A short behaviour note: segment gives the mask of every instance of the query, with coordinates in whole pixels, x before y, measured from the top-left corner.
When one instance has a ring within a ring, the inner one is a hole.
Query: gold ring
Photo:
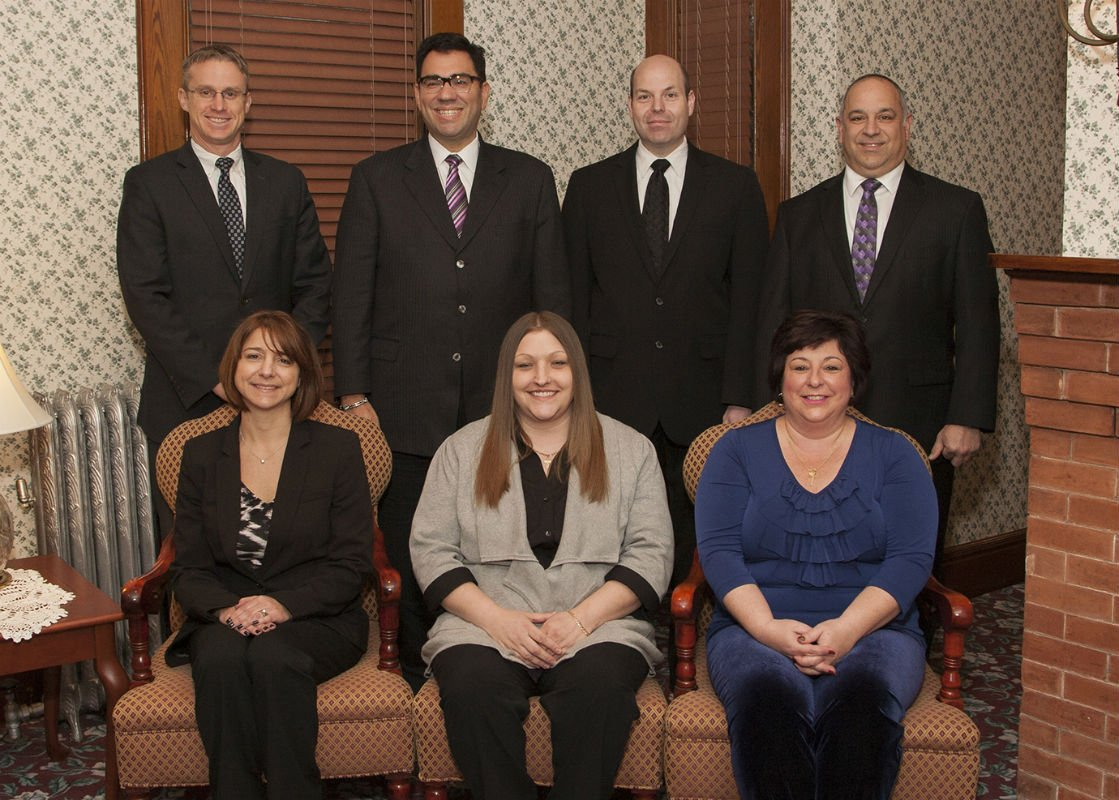
[[[268,616],[268,612],[266,609],[262,608],[258,610],[258,614],[261,616]]]

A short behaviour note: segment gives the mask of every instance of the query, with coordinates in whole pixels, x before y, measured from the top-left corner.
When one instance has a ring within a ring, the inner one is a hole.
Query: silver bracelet
[[[341,410],[345,411],[349,411],[361,406],[369,403],[368,397],[364,397],[350,404],[344,404],[340,406]]]

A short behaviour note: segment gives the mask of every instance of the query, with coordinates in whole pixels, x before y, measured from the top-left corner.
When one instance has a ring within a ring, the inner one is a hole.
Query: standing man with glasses
[[[571,286],[564,253],[558,202],[552,169],[531,156],[483,142],[477,126],[490,96],[484,50],[457,33],[439,33],[426,38],[417,49],[414,97],[428,134],[415,142],[369,157],[353,169],[337,236],[333,324],[335,385],[344,409],[379,421],[394,453],[393,476],[378,510],[388,554],[402,578],[400,653],[404,675],[415,690],[423,683],[424,666],[419,654],[431,619],[412,573],[408,540],[413,516],[433,454],[442,441],[464,424],[489,414],[493,374],[500,343],[509,325],[529,310],[550,310],[569,316]]]
[[[980,432],[994,429],[1000,334],[996,277],[986,260],[993,248],[983,203],[979,194],[918,171],[906,162],[912,117],[900,87],[885,75],[869,74],[853,80],[842,97],[836,122],[838,140],[845,162],[844,171],[780,205],[761,301],[762,317],[758,343],[762,346],[791,311],[807,308],[845,312],[862,321],[872,362],[866,387],[855,387],[854,404],[876,422],[903,430],[915,438],[930,455],[938,498],[940,522],[934,572],[939,572],[955,468],[968,461],[981,445]],[[768,395],[765,363],[756,361],[758,399]]]
[[[693,510],[683,483],[682,464],[691,441],[708,426],[748,416],[756,293],[769,237],[763,195],[754,170],[702,151],[687,141],[686,130],[697,101],[684,68],[669,56],[655,55],[643,60],[631,74],[628,107],[639,141],[623,152],[573,173],[563,207],[568,256],[574,278],[574,324],[585,342],[597,408],[646,434],[654,442],[665,478],[675,538],[673,585],[687,576],[695,547]]]
[[[210,413],[226,400],[218,379],[218,366],[229,337],[243,317],[263,308],[288,311],[308,329],[316,343],[324,337],[329,320],[330,262],[311,195],[298,167],[243,148],[241,132],[252,104],[247,63],[235,49],[219,44],[198,49],[183,61],[179,103],[188,116],[190,139],[182,147],[131,168],[125,176],[118,226],[117,255],[119,277],[127,311],[145,343],[146,359],[138,422],[148,438],[153,456],[158,444],[178,423]],[[161,530],[170,531],[170,510],[157,495],[156,504]]]

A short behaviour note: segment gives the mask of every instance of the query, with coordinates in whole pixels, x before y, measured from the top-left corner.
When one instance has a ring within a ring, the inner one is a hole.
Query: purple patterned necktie
[[[459,165],[462,161],[461,157],[455,154],[450,154],[445,160],[449,166],[448,175],[445,187],[446,200],[453,224],[459,237],[462,235],[468,203],[465,188],[459,175]]]
[[[245,245],[245,230],[242,210],[238,196],[230,178],[230,171],[234,164],[234,159],[227,157],[221,157],[216,160],[216,165],[220,171],[218,186],[219,209],[227,229],[235,259],[235,263],[239,278],[243,273],[243,260]]]
[[[856,286],[861,300],[865,299],[866,292],[876,263],[878,209],[875,196],[875,192],[882,184],[872,177],[862,182],[863,194],[858,208],[852,241],[851,256]]]

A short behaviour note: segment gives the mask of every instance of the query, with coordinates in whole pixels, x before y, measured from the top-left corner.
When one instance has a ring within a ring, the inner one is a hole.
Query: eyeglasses
[[[212,101],[219,93],[226,102],[233,102],[243,97],[248,94],[248,90],[240,90],[231,88],[227,88],[219,91],[209,87],[205,87],[197,89],[187,89],[188,93],[194,94],[206,101]]]
[[[445,84],[449,84],[457,92],[461,94],[468,93],[474,81],[482,81],[478,76],[464,73],[456,73],[446,77],[435,75],[420,76],[418,83],[426,92],[439,92]]]

